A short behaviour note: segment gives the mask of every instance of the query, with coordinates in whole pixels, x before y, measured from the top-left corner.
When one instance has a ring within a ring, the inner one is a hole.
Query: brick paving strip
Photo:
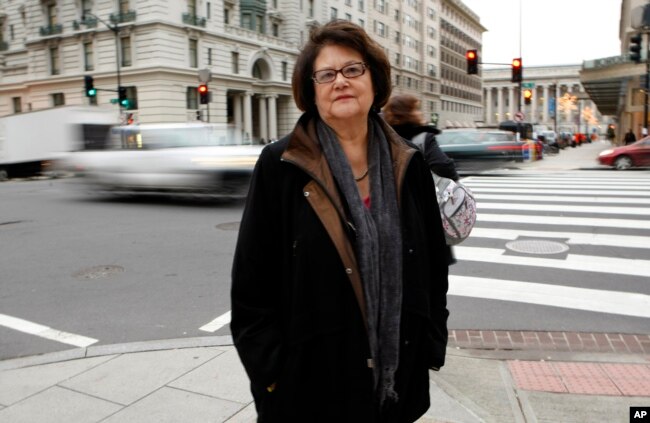
[[[629,396],[650,397],[650,364],[537,361],[509,360],[508,367],[517,388],[525,390],[592,395]],[[464,330],[449,330],[449,346],[464,349],[550,351],[630,354],[650,354],[650,335],[605,333],[519,331]]]
[[[601,333],[563,332],[524,331],[466,330],[449,330],[449,346],[464,349],[509,350],[539,350],[577,352],[619,353],[628,354],[650,354],[650,335],[634,334]]]

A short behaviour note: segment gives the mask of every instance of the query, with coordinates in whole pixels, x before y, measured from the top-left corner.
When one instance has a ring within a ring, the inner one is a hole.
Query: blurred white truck
[[[0,181],[9,178],[39,175],[51,168],[52,162],[61,158],[71,151],[94,149],[101,149],[111,126],[119,124],[119,116],[117,108],[105,108],[97,106],[65,106],[23,113],[8,115],[0,118]]]

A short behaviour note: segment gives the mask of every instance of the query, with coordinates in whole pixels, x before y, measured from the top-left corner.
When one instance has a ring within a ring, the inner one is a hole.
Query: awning
[[[610,79],[594,81],[582,81],[583,86],[590,98],[596,105],[601,114],[606,115],[617,115],[620,101],[625,97],[627,89],[628,78],[619,78],[615,79]]]

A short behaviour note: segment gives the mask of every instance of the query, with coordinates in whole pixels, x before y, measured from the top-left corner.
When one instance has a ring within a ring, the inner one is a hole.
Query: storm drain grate
[[[98,279],[106,278],[111,276],[115,274],[124,272],[124,268],[120,266],[112,265],[100,265],[81,270],[73,274],[72,276],[79,279],[93,280]]]
[[[540,240],[517,240],[506,243],[506,248],[519,253],[536,254],[560,254],[568,251],[569,247],[565,244],[556,241]]]

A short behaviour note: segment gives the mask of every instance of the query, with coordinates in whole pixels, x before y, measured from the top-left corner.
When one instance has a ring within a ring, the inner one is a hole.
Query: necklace
[[[354,177],[354,179],[357,183],[358,182],[362,180],[368,175],[369,169],[368,167],[365,172],[360,176],[358,177]]]

